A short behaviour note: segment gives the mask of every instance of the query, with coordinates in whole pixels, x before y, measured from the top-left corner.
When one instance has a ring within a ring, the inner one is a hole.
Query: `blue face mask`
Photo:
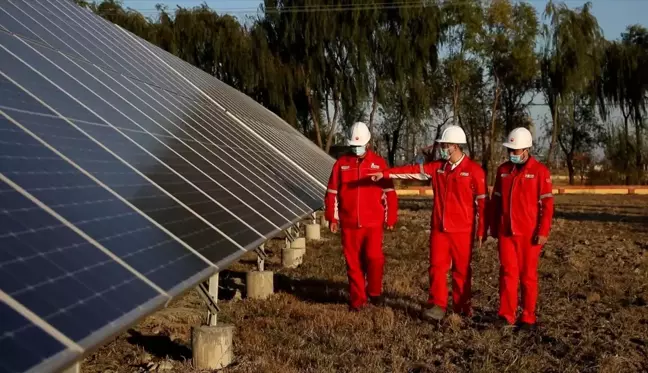
[[[361,156],[365,154],[366,150],[367,149],[363,146],[353,146],[352,148],[351,146],[351,151],[357,156]]]
[[[524,163],[524,159],[523,154],[517,155],[510,154],[509,157],[510,161],[515,164],[520,164]]]
[[[440,148],[440,155],[442,159],[446,160],[450,159],[451,154],[450,153],[448,149],[444,148]]]

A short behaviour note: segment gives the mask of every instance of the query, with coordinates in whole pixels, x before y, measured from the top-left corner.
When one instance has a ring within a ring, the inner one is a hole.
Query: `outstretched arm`
[[[426,164],[409,165],[387,169],[383,171],[383,178],[400,179],[428,180],[432,177],[433,171],[433,163],[424,163]]]

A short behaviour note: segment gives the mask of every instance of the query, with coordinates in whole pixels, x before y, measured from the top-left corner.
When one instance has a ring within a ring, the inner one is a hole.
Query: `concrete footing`
[[[292,249],[306,249],[306,238],[304,237],[298,237],[293,241],[291,242],[290,247]]]
[[[321,234],[321,229],[319,224],[308,224],[310,225],[306,225],[306,231],[305,233],[306,239],[311,240],[320,240]]]
[[[274,291],[273,275],[273,271],[252,271],[246,273],[246,292],[247,298],[256,299],[265,299],[272,295]]]
[[[328,227],[328,221],[327,221],[325,216],[323,214],[320,218],[320,225],[323,227]]]
[[[303,257],[305,253],[305,249],[285,248],[282,251],[282,266],[285,268],[295,268],[302,264],[303,260]]]
[[[222,369],[230,365],[233,359],[233,346],[232,342],[233,338],[234,326],[226,324],[220,324],[216,326],[209,326],[203,325],[192,328],[192,340],[193,364],[196,369],[205,370]]]

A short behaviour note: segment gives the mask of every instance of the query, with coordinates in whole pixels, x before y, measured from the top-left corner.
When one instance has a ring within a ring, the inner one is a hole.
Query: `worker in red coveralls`
[[[490,234],[499,240],[498,244],[500,263],[500,306],[498,314],[507,325],[515,325],[518,302],[518,282],[521,282],[521,295],[522,311],[518,326],[523,329],[534,329],[536,322],[535,312],[537,297],[538,279],[537,268],[542,247],[546,242],[550,232],[553,210],[552,182],[549,169],[529,154],[529,149],[532,145],[532,135],[526,128],[516,128],[508,135],[508,141],[502,145],[509,150],[509,161],[499,166],[491,199]]]
[[[347,265],[347,270],[350,292],[350,309],[356,311],[367,305],[368,300],[375,305],[383,304],[382,290],[384,269],[383,232],[385,223],[388,230],[392,230],[397,220],[397,210],[398,202],[393,183],[390,179],[377,184],[368,179],[368,174],[386,169],[386,163],[384,159],[369,149],[370,131],[364,123],[358,122],[351,127],[348,142],[353,154],[341,156],[334,164],[328,184],[325,200],[325,211],[331,232],[336,233],[340,227],[343,250]]]
[[[424,319],[441,320],[446,314],[448,295],[446,278],[448,271],[452,268],[452,287],[453,311],[464,316],[472,316],[471,297],[471,261],[475,235],[476,235],[480,248],[486,231],[485,214],[487,191],[485,181],[485,174],[481,167],[464,153],[462,147],[466,142],[466,135],[459,126],[448,126],[438,141],[443,160],[388,169],[373,175],[374,180],[389,178],[430,180],[433,189],[434,203],[431,221],[429,278],[430,282],[428,303],[423,313]]]

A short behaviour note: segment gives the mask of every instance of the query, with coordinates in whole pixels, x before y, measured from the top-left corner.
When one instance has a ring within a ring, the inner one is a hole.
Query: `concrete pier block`
[[[192,342],[193,364],[196,369],[205,370],[222,369],[230,365],[233,359],[233,346],[232,342],[233,338],[234,326],[226,324],[220,324],[216,326],[208,326],[204,325],[192,328]]]
[[[306,234],[305,232],[306,239],[311,240],[320,240],[321,236],[321,229],[319,224],[308,224],[310,225],[306,225]]]
[[[328,222],[325,216],[326,215],[322,215],[320,218],[320,225],[323,227],[328,227]]]
[[[247,297],[253,299],[265,299],[269,297],[274,292],[273,273],[272,271],[252,271],[246,273],[246,287]]]
[[[282,266],[285,268],[295,268],[303,263],[303,257],[305,253],[305,249],[285,248],[282,251]]]
[[[290,248],[295,249],[306,249],[306,238],[304,237],[298,237],[291,243]]]

